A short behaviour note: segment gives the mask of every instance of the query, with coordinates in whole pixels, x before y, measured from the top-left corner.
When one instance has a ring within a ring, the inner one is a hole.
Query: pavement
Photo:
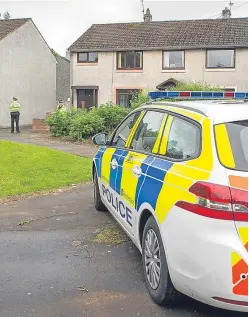
[[[32,133],[30,128],[22,128],[20,134],[11,134],[9,129],[0,129],[0,140],[5,140],[22,143],[27,144],[31,144],[40,146],[44,146],[50,148],[86,157],[93,157],[97,150],[95,146],[89,143],[76,143],[61,141],[57,138],[53,138],[47,133]]]
[[[8,201],[0,203],[0,317],[133,317],[137,316],[146,317],[232,317],[247,316],[244,314],[221,310],[187,299],[180,307],[158,307],[151,299],[147,291],[142,270],[141,255],[133,244],[116,223],[108,212],[99,213],[93,208],[92,185],[87,184],[75,187],[64,191],[60,190],[52,194],[26,198],[19,201]],[[18,141],[35,144],[42,140],[31,135],[27,141],[22,135],[8,136],[5,132],[0,131],[0,139],[4,137]],[[61,144],[61,148],[70,148],[72,144]],[[48,145],[57,147],[57,143]]]

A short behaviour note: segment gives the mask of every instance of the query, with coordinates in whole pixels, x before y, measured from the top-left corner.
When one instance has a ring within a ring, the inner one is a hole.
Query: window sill
[[[143,69],[119,69],[115,71],[118,73],[143,73]]]
[[[163,69],[162,68],[161,73],[184,73],[187,71],[184,69]]]
[[[205,71],[208,72],[234,72],[235,70],[235,68],[206,68]]]
[[[97,63],[77,63],[76,66],[96,66],[99,64]]]

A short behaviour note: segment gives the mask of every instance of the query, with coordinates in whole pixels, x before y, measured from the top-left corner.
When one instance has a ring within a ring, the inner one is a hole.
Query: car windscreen
[[[224,143],[224,147],[228,147],[221,150],[220,151],[218,146],[218,154],[222,163],[226,167],[241,171],[248,171],[248,120],[241,120],[237,121],[229,122],[222,124],[226,129],[227,135],[233,158],[233,166],[227,166],[226,161],[226,159],[222,162],[221,154],[222,155],[227,157],[230,150],[225,142]],[[219,138],[219,134],[216,133],[216,143],[218,142],[217,138]]]

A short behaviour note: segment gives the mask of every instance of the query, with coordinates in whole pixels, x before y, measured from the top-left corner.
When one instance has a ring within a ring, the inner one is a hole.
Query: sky
[[[8,0],[0,1],[0,14],[8,10],[12,18],[18,18],[31,17],[35,23],[50,47],[54,48],[62,56],[66,56],[66,49],[93,24],[104,23],[143,21],[141,0],[57,0],[53,1],[49,0],[42,1],[34,0],[18,0],[14,1]],[[187,19],[217,18],[223,9],[228,6],[229,0],[225,1],[210,0],[186,1],[152,0],[148,1],[144,0],[144,8],[150,8],[153,21],[161,21]],[[232,11],[232,17],[243,17],[248,16],[248,5],[247,1],[239,1],[233,0],[234,3]]]

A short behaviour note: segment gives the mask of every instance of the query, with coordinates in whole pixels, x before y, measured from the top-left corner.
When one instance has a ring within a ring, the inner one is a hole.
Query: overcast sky
[[[21,0],[13,1],[8,0],[0,1],[0,12],[3,13],[8,10],[12,18],[16,18],[31,17],[39,29],[50,46],[62,55],[65,56],[66,49],[83,33],[94,23],[131,22],[138,21],[142,21],[142,9],[141,0],[54,0],[56,1],[47,0],[43,1],[31,0],[25,1]],[[193,19],[212,18],[218,18],[217,14],[221,13],[222,9],[227,6],[229,1],[205,1],[201,0],[195,1],[177,1],[179,0],[170,1],[166,0],[162,1],[154,0],[148,1],[144,0],[145,11],[149,7],[151,11],[154,21],[163,20]],[[232,12],[232,17],[243,17],[248,16],[248,3],[245,1],[239,1],[233,0],[234,4]]]

